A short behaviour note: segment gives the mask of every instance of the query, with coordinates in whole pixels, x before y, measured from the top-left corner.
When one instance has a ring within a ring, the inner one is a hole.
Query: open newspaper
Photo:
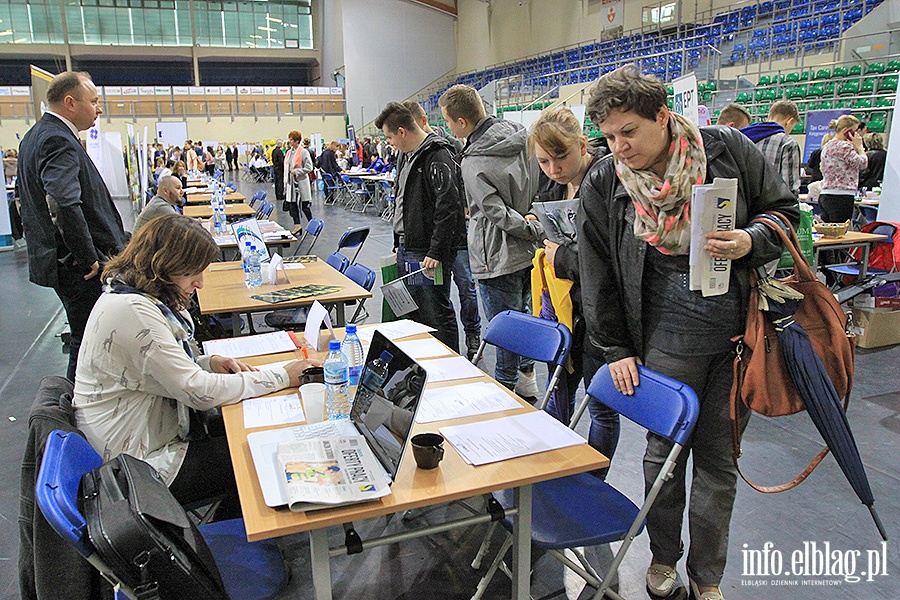
[[[715,178],[712,184],[694,185],[691,206],[691,240],[689,260],[690,268],[690,291],[700,291],[704,297],[720,295],[728,293],[731,267],[731,260],[724,258],[716,258],[703,249],[705,242],[704,234],[713,231],[729,231],[735,228],[735,206],[737,195],[737,179]]]
[[[278,444],[277,456],[286,488],[289,508],[294,511],[302,511],[334,505],[373,500],[389,495],[391,491],[383,470],[374,455],[368,448],[364,437],[360,436],[322,438]]]

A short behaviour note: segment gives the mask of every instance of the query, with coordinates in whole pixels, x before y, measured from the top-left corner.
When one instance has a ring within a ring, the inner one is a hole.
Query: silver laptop
[[[249,433],[248,441],[266,505],[272,507],[284,507],[288,504],[277,459],[277,448],[279,443],[316,438],[357,436],[362,435],[383,468],[389,483],[394,482],[426,384],[426,371],[384,335],[376,331],[366,356],[361,379],[365,378],[371,362],[389,352],[388,373],[383,384],[374,395],[367,394],[360,385],[355,395],[349,419],[288,427],[280,429]],[[309,505],[308,508],[327,508],[335,505]]]

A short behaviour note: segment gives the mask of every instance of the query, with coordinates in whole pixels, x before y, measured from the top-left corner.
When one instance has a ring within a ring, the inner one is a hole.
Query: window
[[[643,25],[652,25],[663,26],[674,23],[677,17],[676,10],[676,3],[673,2],[654,6],[647,6],[643,7],[642,18]]]

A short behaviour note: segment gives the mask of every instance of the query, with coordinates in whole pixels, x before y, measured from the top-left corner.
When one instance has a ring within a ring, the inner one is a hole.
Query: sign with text
[[[687,118],[699,126],[697,79],[695,75],[692,73],[681,77],[673,81],[674,99],[674,112]]]
[[[804,147],[803,163],[808,163],[811,153],[815,150],[821,147],[822,138],[830,131],[829,125],[831,120],[836,119],[843,115],[851,113],[850,109],[842,109],[838,110],[810,111],[806,113],[807,122],[806,127],[806,137]]]
[[[602,19],[601,40],[604,41],[621,37],[623,32],[624,18],[624,2],[621,0],[602,0]]]

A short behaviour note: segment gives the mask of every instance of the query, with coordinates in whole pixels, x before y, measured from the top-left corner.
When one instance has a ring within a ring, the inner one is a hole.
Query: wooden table
[[[249,447],[240,404],[223,407],[223,414],[248,540],[253,541],[309,531],[311,559],[316,600],[331,599],[330,556],[342,554],[345,548],[329,549],[327,528],[353,522],[473,497],[504,489],[515,488],[516,507],[513,532],[513,599],[529,597],[531,538],[531,484],[608,466],[609,460],[586,444],[475,467],[467,464],[450,444],[445,444],[445,456],[439,467],[433,470],[417,469],[410,449],[405,452],[390,495],[377,501],[300,513],[274,510],[265,505]],[[414,432],[434,432],[440,426],[472,422],[533,411],[533,407],[520,400],[522,407],[514,410],[435,423],[413,424]],[[428,535],[456,527],[488,522],[491,516],[486,513],[443,524],[403,533],[403,539]],[[298,358],[300,353],[283,353],[244,360],[254,365]],[[429,384],[428,388],[492,380],[488,375],[477,378]],[[363,541],[365,547],[373,547],[401,540],[387,538]]]
[[[211,200],[211,193],[191,193],[186,195],[186,204],[200,204],[209,203]],[[226,203],[240,203],[245,202],[246,196],[239,192],[233,192],[225,195],[224,199]]]
[[[317,300],[327,307],[336,306],[337,324],[343,326],[345,322],[344,304],[370,298],[372,294],[323,261],[324,260],[304,264],[305,269],[287,269],[290,283],[264,284],[255,288],[247,288],[244,282],[244,274],[240,261],[212,263],[205,271],[205,286],[197,291],[201,314],[232,313],[234,335],[240,335],[240,313],[266,312],[278,309],[293,308],[311,305]],[[311,283],[340,286],[340,290],[331,294],[282,302],[275,304],[254,299],[249,296]]]
[[[212,208],[207,204],[204,205],[187,205],[183,207],[183,215],[193,218],[212,218]],[[248,217],[256,214],[256,210],[248,205],[241,203],[232,204],[226,205],[225,210],[226,217],[235,217],[239,216]]]
[[[862,255],[859,265],[859,279],[863,279],[866,275],[869,255],[871,247],[878,242],[888,240],[887,236],[877,234],[849,231],[844,235],[837,238],[829,238],[823,237],[813,242],[814,252],[814,262],[813,266],[814,270],[819,266],[819,252],[822,250],[846,250],[858,247],[862,248]]]
[[[204,180],[200,179],[187,179],[187,187],[208,187],[208,184]]]

